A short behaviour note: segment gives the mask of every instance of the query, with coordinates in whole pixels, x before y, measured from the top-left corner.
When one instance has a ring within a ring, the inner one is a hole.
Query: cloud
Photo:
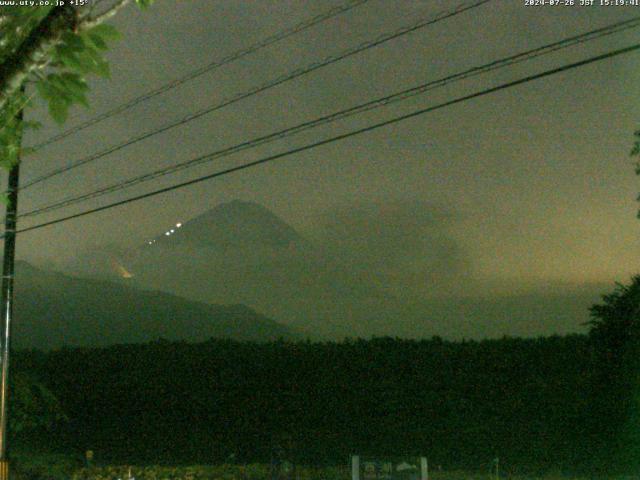
[[[329,210],[321,217],[317,239],[327,264],[336,263],[355,277],[375,283],[377,287],[401,291],[419,291],[424,293],[448,288],[453,282],[469,273],[471,262],[467,254],[451,235],[450,228],[461,218],[458,214],[436,205],[420,201],[405,200],[392,202],[382,201],[335,207]]]

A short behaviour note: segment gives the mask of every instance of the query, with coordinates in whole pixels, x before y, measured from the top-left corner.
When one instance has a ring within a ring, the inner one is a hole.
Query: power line
[[[359,53],[420,29],[477,7],[492,0],[480,0],[469,5],[461,4],[455,10],[440,13],[435,16],[422,19],[410,25],[399,29],[390,33],[384,34],[371,41],[364,42],[337,55],[326,57],[323,61],[315,62],[274,79],[250,90],[239,94],[218,104],[200,110],[187,116],[180,120],[165,125],[157,129],[130,139],[120,144],[108,148],[102,151],[83,158],[58,169],[52,171],[26,183],[20,189],[24,189],[63,173],[96,160],[139,142],[194,120],[247,98],[263,92],[267,90]]]
[[[640,43],[631,46],[616,50],[580,61],[528,76],[451,100],[437,105],[421,109],[396,117],[339,135],[322,140],[237,166],[166,187],[157,190],[88,210],[18,230],[17,232],[21,233],[38,229],[134,202],[215,178],[263,164],[324,145],[349,138],[434,111],[516,86],[563,72],[640,49]]]
[[[330,56],[321,61],[312,63],[245,92],[239,94],[221,103],[210,106],[188,115],[182,119],[168,124],[92,155],[85,157],[70,164],[52,171],[26,183],[19,189],[24,190],[36,184],[106,156],[129,146],[197,119],[208,114],[302,76],[324,67],[335,63],[349,57],[425,27],[431,25],[487,3],[492,0],[477,0],[469,5],[463,4],[452,10],[416,22],[389,33],[384,34],[373,40],[362,43],[337,55]]]
[[[349,11],[369,1],[370,0],[352,0],[345,4],[332,8],[325,12],[303,21],[292,27],[280,31],[248,47],[236,51],[219,60],[214,61],[182,76],[155,89],[151,90],[116,107],[56,135],[32,147],[37,150],[54,143],[134,107],[141,103],[182,85],[206,73],[233,62],[301,32],[327,20]]]
[[[297,134],[303,131],[404,100],[448,84],[553,53],[559,50],[598,39],[627,29],[636,28],[640,25],[640,16],[567,38],[476,67],[379,98],[309,121],[219,150],[208,155],[166,167],[113,184],[88,193],[68,197],[54,203],[39,207],[21,214],[20,218],[38,215],[121,190],[148,181],[252,148]]]

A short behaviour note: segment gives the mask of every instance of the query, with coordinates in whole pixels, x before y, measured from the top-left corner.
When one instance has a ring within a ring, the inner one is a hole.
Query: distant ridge
[[[214,305],[186,300],[177,296],[161,292],[140,290],[123,284],[104,281],[81,279],[38,269],[25,262],[18,262],[16,266],[16,301],[13,345],[17,348],[34,348],[47,350],[66,346],[104,346],[113,344],[146,342],[163,338],[167,340],[203,341],[213,337],[240,340],[265,341],[297,338],[296,332],[242,305]]]

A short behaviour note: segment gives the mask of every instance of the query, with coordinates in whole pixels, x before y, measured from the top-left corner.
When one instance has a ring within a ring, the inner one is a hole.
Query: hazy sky
[[[487,96],[262,166],[116,209],[21,235],[18,244],[18,256],[32,261],[69,259],[85,248],[108,243],[134,245],[161,233],[168,225],[194,217],[217,204],[237,198],[262,203],[310,238],[318,237],[328,217],[356,206],[384,213],[384,205],[409,205],[404,224],[432,212],[448,212],[441,231],[475,277],[517,286],[552,281],[572,283],[626,281],[638,268],[640,222],[635,218],[639,185],[629,153],[640,118],[640,54],[633,53]],[[426,81],[640,14],[640,7],[526,7],[523,0],[495,0],[486,5],[372,49],[261,94],[27,190],[20,198],[21,211],[186,159]],[[145,13],[129,7],[114,22],[125,38],[109,52],[113,79],[92,81],[91,111],[75,108],[67,127],[340,3],[335,1],[277,0],[161,1]],[[277,76],[459,3],[452,1],[371,0],[349,12],[198,79],[47,148],[23,162],[23,181],[255,86]],[[170,184],[305,143],[549,68],[639,42],[640,32],[631,30],[507,69],[454,84],[394,106],[155,181],[115,195],[23,222],[22,227]],[[45,129],[27,137],[33,144],[59,130],[47,119]]]

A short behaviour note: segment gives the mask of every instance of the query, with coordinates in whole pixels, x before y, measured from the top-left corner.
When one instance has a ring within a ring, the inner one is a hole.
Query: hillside
[[[241,340],[266,341],[281,338],[295,338],[293,331],[243,305],[212,305],[191,301],[165,293],[142,290],[116,283],[73,278],[62,274],[43,271],[23,262],[17,262],[14,344],[17,348],[31,348],[52,349],[63,345],[76,346],[101,346],[119,343],[145,342],[162,338],[169,340],[202,341],[214,337]]]

